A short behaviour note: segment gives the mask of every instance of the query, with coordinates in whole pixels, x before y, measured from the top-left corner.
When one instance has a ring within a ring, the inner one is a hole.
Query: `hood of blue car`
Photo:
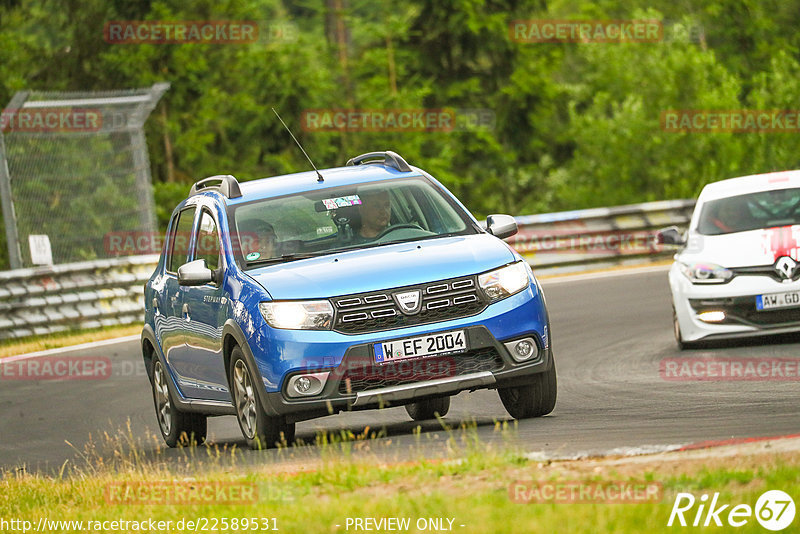
[[[478,273],[506,264],[514,260],[514,255],[505,243],[487,233],[467,236],[449,237],[383,246],[288,262],[247,271],[249,275],[261,284],[275,300],[306,299],[324,298],[410,285]]]

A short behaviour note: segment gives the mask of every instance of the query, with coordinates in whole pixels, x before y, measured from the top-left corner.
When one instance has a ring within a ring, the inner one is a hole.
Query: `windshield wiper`
[[[285,254],[281,256],[247,261],[247,266],[264,265],[271,264],[288,262],[303,259],[314,257],[322,255],[321,253],[295,253],[291,254]]]

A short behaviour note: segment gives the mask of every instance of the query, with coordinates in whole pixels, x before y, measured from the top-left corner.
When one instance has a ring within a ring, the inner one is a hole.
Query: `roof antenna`
[[[274,108],[272,110],[286,129],[292,138],[305,156],[309,162],[316,173],[318,178],[317,181],[320,182],[324,182],[323,176],[319,172],[314,164],[311,159],[291,131]]]

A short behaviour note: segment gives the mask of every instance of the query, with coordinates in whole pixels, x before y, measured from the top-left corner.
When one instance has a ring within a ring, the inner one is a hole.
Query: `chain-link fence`
[[[156,229],[149,160],[143,129],[144,122],[170,84],[164,82],[148,88],[105,92],[18,92],[3,112],[0,137],[0,191],[11,269],[52,262],[56,264],[116,256],[103,240],[111,232],[131,232],[154,233]]]

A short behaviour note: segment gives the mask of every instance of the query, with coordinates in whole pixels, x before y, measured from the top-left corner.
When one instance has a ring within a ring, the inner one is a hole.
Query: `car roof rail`
[[[373,152],[362,154],[347,161],[347,166],[375,163],[380,163],[390,167],[392,167],[402,172],[411,172],[411,168],[402,156],[392,151],[388,151]]]
[[[215,175],[201,180],[195,183],[190,190],[190,197],[204,192],[208,190],[216,190],[226,197],[230,199],[238,198],[242,196],[239,183],[235,177],[231,175]]]

